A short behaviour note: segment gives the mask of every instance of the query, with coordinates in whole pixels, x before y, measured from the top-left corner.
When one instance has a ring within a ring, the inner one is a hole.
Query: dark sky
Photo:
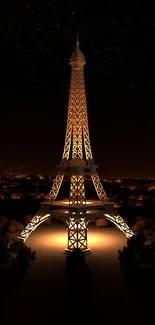
[[[147,177],[155,177],[155,125],[155,14],[150,1],[115,1],[99,1],[29,0],[25,1],[13,0],[2,0],[0,6],[0,137],[1,141],[0,162],[0,171],[33,172],[51,174],[56,171],[55,167],[60,161],[64,143],[69,86],[70,70],[68,60],[74,48],[76,39],[76,32],[79,34],[80,47],[87,60],[85,71],[86,86],[91,143],[95,161],[102,176]]]

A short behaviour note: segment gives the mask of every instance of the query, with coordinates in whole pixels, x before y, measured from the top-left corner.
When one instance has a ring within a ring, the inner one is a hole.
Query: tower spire
[[[84,66],[85,62],[85,58],[79,47],[79,42],[78,33],[77,36],[76,41],[76,45],[75,49],[72,54],[70,58],[70,64],[73,65],[77,65],[77,64],[81,66]]]
[[[79,51],[79,44],[78,33],[77,35],[76,46],[76,50]]]

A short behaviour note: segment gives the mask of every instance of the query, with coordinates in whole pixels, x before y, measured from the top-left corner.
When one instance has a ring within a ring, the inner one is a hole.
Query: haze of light
[[[42,224],[32,233],[26,242],[27,245],[30,246],[37,251],[44,249],[45,252],[49,250],[53,253],[59,254],[63,253],[67,245],[67,232],[66,228],[68,228],[63,224],[58,224],[54,222],[50,225]],[[126,243],[126,238],[124,234],[120,230],[116,228],[98,228],[94,225],[90,224],[88,227],[88,246],[92,252],[97,253],[105,250],[110,252],[123,247]]]

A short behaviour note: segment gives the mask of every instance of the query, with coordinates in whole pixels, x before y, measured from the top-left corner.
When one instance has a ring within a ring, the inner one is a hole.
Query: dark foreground
[[[24,279],[22,283],[16,285],[14,290],[7,289],[7,295],[2,297],[3,303],[3,307],[1,310],[1,319],[6,323],[21,324],[55,324],[59,321],[67,321],[71,323],[79,321],[83,323],[85,319],[88,321],[94,319],[103,323],[110,324],[113,322],[120,324],[151,324],[151,289],[150,287],[147,294],[142,290],[138,292],[135,289],[124,284],[124,280],[121,274],[118,257],[118,249],[122,249],[126,242],[125,236],[117,228],[99,229],[92,225],[90,227],[88,239],[92,254],[87,256],[83,265],[74,269],[66,263],[66,257],[63,253],[66,243],[67,236],[65,226],[59,223],[53,223],[50,225],[42,225],[33,233],[32,233],[26,244],[36,251],[36,260],[28,270],[28,274]],[[150,299],[150,304],[147,303]]]

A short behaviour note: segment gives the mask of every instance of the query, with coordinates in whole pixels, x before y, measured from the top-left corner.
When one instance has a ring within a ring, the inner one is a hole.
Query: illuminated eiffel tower
[[[119,229],[125,233],[126,237],[132,237],[133,233],[114,208],[114,203],[109,200],[105,192],[96,169],[97,167],[94,162],[90,142],[88,122],[84,74],[85,57],[79,48],[79,43],[77,38],[75,51],[72,54],[70,59],[71,71],[70,91],[69,98],[66,134],[64,148],[61,162],[58,167],[57,174],[47,200],[42,204],[40,209],[18,238],[19,239],[25,242],[31,233],[33,231],[43,222],[51,216],[58,216],[64,218],[68,226],[68,244],[66,250],[71,251],[75,248],[80,248],[85,252],[89,251],[87,241],[87,226],[90,218],[107,218],[116,225]],[[65,175],[70,178],[70,195],[68,200],[56,200],[59,191]],[[85,178],[89,176],[90,177],[94,185],[98,198],[98,200],[86,200],[85,191]],[[85,161],[84,158],[84,151],[85,153]]]

